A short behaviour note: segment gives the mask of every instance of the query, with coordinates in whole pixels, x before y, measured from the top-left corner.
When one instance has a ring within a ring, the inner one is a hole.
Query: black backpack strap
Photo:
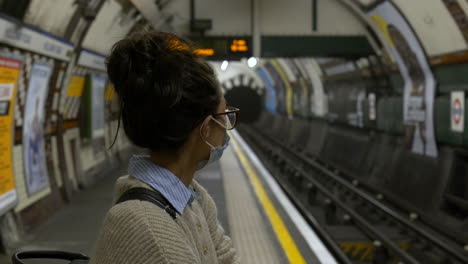
[[[90,258],[84,255],[80,254],[60,251],[46,251],[39,250],[35,251],[21,251],[15,252],[12,256],[12,264],[25,264],[21,260],[32,259],[49,259],[66,260],[71,261],[70,263],[78,264],[79,263],[84,264],[88,264]]]
[[[129,189],[122,194],[116,203],[117,204],[127,201],[131,200],[135,200],[146,201],[154,204],[163,209],[175,220],[178,212],[176,210],[169,202],[160,192],[156,190],[152,190],[140,187],[136,187],[138,188],[133,188]]]

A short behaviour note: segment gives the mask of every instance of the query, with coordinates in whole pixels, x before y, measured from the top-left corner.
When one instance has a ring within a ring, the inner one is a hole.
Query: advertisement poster
[[[275,112],[282,114],[287,114],[286,105],[286,89],[281,78],[276,70],[273,65],[269,62],[264,65],[265,69],[272,78],[274,85],[276,97],[276,110]]]
[[[285,72],[283,68],[278,61],[278,59],[271,59],[271,64],[273,68],[273,71],[278,75],[277,77],[279,82],[283,85],[285,93],[285,100],[284,104],[285,108],[285,114],[286,114],[291,117],[293,116],[293,91]]]
[[[14,179],[14,172],[12,156],[14,133],[14,107],[17,85],[21,68],[21,61],[0,57],[0,216],[5,212],[15,205],[17,198]]]
[[[368,99],[369,105],[368,103],[369,110],[368,108],[369,114],[369,120],[374,121],[376,120],[376,94],[374,93],[369,93],[368,95]]]
[[[463,91],[458,91],[454,92],[451,92],[451,130],[455,132],[460,132],[460,133],[464,132],[464,114],[465,110],[464,109],[465,95]]]
[[[309,93],[313,92],[312,85],[310,81],[307,73],[302,63],[299,59],[292,59],[291,62],[293,66],[297,69],[297,74],[301,88],[301,113],[303,117],[308,117],[310,113],[309,112],[311,101],[310,103],[311,94]]]
[[[50,65],[37,63],[32,66],[29,80],[24,113],[23,138],[23,149],[25,172],[25,178],[28,194],[30,195],[42,190],[48,186],[48,174],[46,164],[44,145],[44,117],[45,113],[44,108],[48,90],[48,85],[52,69]]]
[[[294,88],[294,109],[296,114],[303,117],[307,116],[308,104],[307,100],[309,98],[307,86],[305,79],[299,67],[294,59],[285,59],[286,64],[289,68],[294,76],[295,82],[292,84]]]
[[[77,75],[73,75],[70,79],[69,84],[67,88],[67,94],[64,112],[65,119],[73,119],[77,118],[79,109],[81,96],[82,96],[85,84],[85,76]]]
[[[97,74],[91,74],[91,108],[92,112],[91,117],[91,125],[92,133],[93,149],[95,158],[103,158],[105,154],[104,149],[105,151],[105,93],[107,80],[105,76]]]
[[[74,75],[70,78],[70,82],[67,89],[67,96],[72,97],[79,97],[82,95],[84,87],[85,81],[85,77],[83,76],[78,75]]]
[[[387,1],[379,5],[367,14],[378,29],[379,33],[386,42],[390,54],[396,62],[404,81],[404,102],[403,107],[405,131],[405,140],[408,148],[417,153],[433,157],[437,157],[437,148],[434,135],[433,114],[433,105],[436,83],[423,49],[418,39],[409,25],[396,7],[391,3]]]
[[[105,123],[104,106],[105,101],[104,99],[106,83],[106,79],[103,75],[93,74],[92,77],[92,87],[91,91],[92,97],[92,107],[91,105],[92,113],[92,119],[91,123],[92,131],[92,138],[104,137],[104,127]]]
[[[256,71],[262,80],[264,84],[266,89],[265,104],[266,110],[270,112],[275,113],[277,108],[276,91],[274,87],[274,82],[267,72],[263,67],[259,67]]]
[[[321,117],[325,116],[328,112],[328,99],[323,87],[322,78],[322,72],[320,67],[315,59],[307,58],[302,58],[300,60],[306,71],[309,77],[310,82],[309,103],[310,101],[309,112],[312,116],[317,116]]]

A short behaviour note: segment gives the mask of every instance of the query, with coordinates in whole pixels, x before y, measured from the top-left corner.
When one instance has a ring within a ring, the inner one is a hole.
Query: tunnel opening
[[[241,110],[240,115],[239,122],[242,124],[251,124],[255,122],[259,119],[261,112],[264,107],[263,102],[263,96],[256,91],[250,87],[246,86],[239,86],[229,90],[225,93],[225,97],[229,105],[239,108]]]

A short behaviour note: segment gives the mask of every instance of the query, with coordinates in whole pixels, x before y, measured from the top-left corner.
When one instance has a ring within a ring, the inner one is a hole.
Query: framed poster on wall
[[[407,145],[413,152],[433,157],[437,157],[438,153],[434,135],[433,112],[436,82],[430,67],[424,50],[419,40],[411,27],[396,6],[389,1],[385,1],[377,6],[368,13],[368,16],[378,29],[378,33],[383,41],[385,41],[389,52],[398,66],[401,74],[404,80],[403,95],[403,115],[405,130],[405,137]]]
[[[91,124],[92,128],[92,138],[104,137],[105,115],[104,110],[105,109],[104,104],[105,102],[104,97],[105,93],[105,89],[107,81],[105,76],[97,74],[91,74],[92,82],[92,120]]]
[[[103,75],[99,74],[92,74],[91,77],[91,108],[92,112],[91,117],[91,126],[93,146],[94,154],[96,158],[102,158],[105,153],[105,113],[105,90],[107,82],[107,78]]]
[[[73,74],[70,79],[67,89],[65,101],[64,112],[64,118],[68,120],[77,118],[80,104],[80,100],[84,89],[85,83],[85,75]]]
[[[14,125],[14,106],[15,102],[17,85],[21,68],[22,62],[16,59],[12,59],[0,55],[0,216],[10,209],[16,204],[17,198],[17,194],[15,186],[13,162],[12,155],[13,157]]]
[[[29,80],[24,112],[23,137],[23,149],[25,174],[25,183],[29,196],[44,189],[49,186],[48,177],[48,173],[46,165],[44,142],[44,122],[45,112],[44,106],[47,96],[49,80],[51,75],[52,69],[50,65],[43,63],[36,63],[32,66]]]
[[[260,67],[256,69],[257,74],[259,75],[263,82],[266,90],[265,103],[266,110],[272,113],[276,112],[277,99],[276,101],[276,91],[274,86],[274,82],[267,71],[262,67]]]
[[[282,114],[287,114],[286,103],[286,89],[281,78],[279,74],[271,63],[271,61],[268,62],[264,64],[264,68],[268,74],[272,78],[275,90],[276,100],[276,110],[275,112]]]

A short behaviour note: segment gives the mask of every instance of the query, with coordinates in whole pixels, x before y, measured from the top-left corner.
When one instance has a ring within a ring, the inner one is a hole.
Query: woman
[[[193,179],[195,171],[220,158],[229,141],[226,130],[233,129],[236,123],[238,110],[227,106],[213,71],[208,64],[198,57],[188,43],[183,39],[168,33],[147,32],[135,34],[115,44],[107,61],[107,71],[121,102],[123,127],[129,139],[136,145],[149,150],[148,156],[136,155],[131,158],[128,170],[129,176],[118,178],[114,200],[118,200],[123,193],[131,188],[142,187],[159,191],[175,209],[177,214],[175,220],[163,209],[149,202],[132,200],[114,205],[107,214],[97,243],[92,263],[106,264],[131,263],[238,263],[239,259],[230,238],[226,236],[217,219],[217,213],[214,201],[202,186]]]

